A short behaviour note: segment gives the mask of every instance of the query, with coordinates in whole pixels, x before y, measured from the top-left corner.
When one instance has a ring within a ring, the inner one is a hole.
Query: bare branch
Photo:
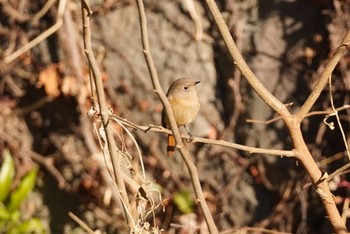
[[[336,108],[332,109],[334,110],[315,111],[310,112],[305,115],[305,118],[312,117],[310,116],[325,115],[329,115],[335,112],[337,112],[348,109],[350,108],[350,105],[343,105],[343,106]],[[267,125],[275,122],[279,120],[282,120],[282,117],[280,116],[267,120],[263,120],[249,119],[246,120],[247,123],[256,123],[265,124]]]
[[[125,216],[130,229],[134,227],[133,219],[129,214],[131,210],[128,196],[126,190],[124,181],[122,171],[120,167],[120,163],[117,146],[116,146],[113,133],[113,129],[109,125],[109,119],[107,106],[105,97],[104,90],[101,73],[97,64],[96,60],[92,51],[91,42],[91,32],[89,20],[89,16],[91,15],[91,10],[87,1],[83,0],[81,2],[82,15],[84,48],[85,52],[91,71],[93,82],[92,86],[96,87],[96,93],[99,106],[98,106],[102,121],[103,127],[105,131],[105,136],[113,168],[114,178],[116,182],[116,186],[121,197]]]
[[[147,21],[144,8],[143,1],[141,0],[137,0],[137,4],[138,8],[141,31],[142,42],[143,46],[143,51],[155,92],[156,92],[165,109],[170,125],[172,131],[177,145],[184,161],[189,171],[191,177],[191,181],[198,201],[210,233],[218,233],[218,231],[204,197],[200,183],[198,175],[196,166],[195,166],[189,153],[182,141],[178,127],[176,123],[172,109],[168,100],[160,85],[157,72],[150,52],[150,48],[148,39],[147,26]]]
[[[324,207],[335,232],[338,233],[347,233],[345,225],[334,202],[333,196],[328,185],[327,180],[322,172],[321,172],[311,154],[303,138],[300,126],[302,120],[310,110],[326,83],[335,66],[350,43],[350,32],[347,33],[342,43],[336,52],[333,58],[327,66],[315,88],[316,91],[313,92],[297,115],[291,115],[287,108],[263,86],[247,65],[240,54],[220,13],[216,4],[213,0],[206,0],[209,9],[216,23],[230,53],[235,63],[242,74],[250,84],[258,95],[262,98],[262,100],[279,114],[288,128],[291,136],[297,157],[301,161],[313,182],[316,187],[316,191],[321,199]]]
[[[181,134],[181,138],[187,140],[193,139],[192,140],[193,143],[202,143],[221,146],[226,147],[232,148],[248,152],[252,154],[256,153],[276,156],[283,157],[297,157],[296,153],[292,150],[286,150],[268,149],[253,147],[243,145],[222,140],[217,140],[205,138],[195,137],[193,135],[192,139],[188,134]],[[172,131],[166,129],[161,126],[157,126],[153,125],[145,126],[137,125],[125,119],[119,117],[113,114],[110,118],[119,120],[124,126],[132,128],[136,130],[140,130],[145,132],[150,131],[163,133],[168,134],[172,134]]]
[[[230,54],[234,61],[234,63],[241,72],[242,74],[250,84],[255,91],[261,98],[264,102],[279,114],[284,113],[289,113],[285,105],[281,102],[267,90],[255,75],[244,60],[232,38],[228,28],[214,0],[206,0],[209,9],[228,49]]]
[[[334,105],[333,97],[332,92],[332,88],[331,75],[328,80],[329,82],[329,92],[331,107],[333,111],[333,113],[328,116],[334,115],[336,116],[337,122],[339,126],[339,129],[342,135],[342,137],[346,150],[347,155],[349,160],[350,160],[350,155],[349,148],[347,143],[346,136],[343,129],[339,116],[338,111],[336,111],[336,109]],[[326,118],[328,117],[327,115]]]

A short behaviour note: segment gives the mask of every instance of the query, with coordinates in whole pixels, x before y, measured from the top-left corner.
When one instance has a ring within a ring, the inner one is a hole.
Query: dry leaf
[[[77,81],[75,76],[65,76],[63,80],[62,87],[61,86],[62,93],[66,96],[76,96],[77,92],[78,92]]]
[[[47,95],[52,97],[56,97],[60,95],[59,84],[59,76],[56,63],[52,65],[48,66],[48,67],[40,72],[39,76],[39,80],[37,84],[38,89],[39,88],[44,87],[45,91]]]

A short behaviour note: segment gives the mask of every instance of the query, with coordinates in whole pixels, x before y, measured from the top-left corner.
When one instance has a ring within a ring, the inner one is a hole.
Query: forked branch
[[[320,197],[335,232],[340,233],[346,233],[346,227],[335,204],[332,193],[330,191],[327,181],[327,175],[321,172],[307,147],[302,134],[300,126],[301,120],[306,117],[307,114],[317,99],[327,82],[334,68],[349,45],[350,41],[350,32],[347,33],[339,48],[337,50],[319,79],[316,85],[315,91],[311,93],[311,94],[297,115],[292,115],[282,103],[266,89],[250,69],[240,54],[238,50],[219,10],[214,0],[206,0],[209,9],[216,23],[233,60],[237,67],[255,91],[261,98],[264,102],[279,114],[286,125],[288,127],[297,157],[302,163],[313,182]]]

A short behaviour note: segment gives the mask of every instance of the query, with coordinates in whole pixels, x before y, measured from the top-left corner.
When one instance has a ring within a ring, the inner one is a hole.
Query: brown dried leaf
[[[39,80],[37,84],[38,89],[39,88],[44,87],[45,91],[46,92],[48,96],[55,97],[56,97],[60,95],[59,84],[59,76],[57,66],[58,65],[54,64],[49,66],[40,72],[39,76]]]
[[[66,96],[76,96],[76,95],[78,92],[77,81],[75,76],[65,76],[63,80],[62,87],[61,86],[62,93]]]

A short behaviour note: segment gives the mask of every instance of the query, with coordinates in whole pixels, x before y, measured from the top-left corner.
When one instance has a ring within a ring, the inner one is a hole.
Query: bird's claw
[[[184,140],[188,143],[192,142],[193,140],[193,135],[189,134],[189,139]]]

